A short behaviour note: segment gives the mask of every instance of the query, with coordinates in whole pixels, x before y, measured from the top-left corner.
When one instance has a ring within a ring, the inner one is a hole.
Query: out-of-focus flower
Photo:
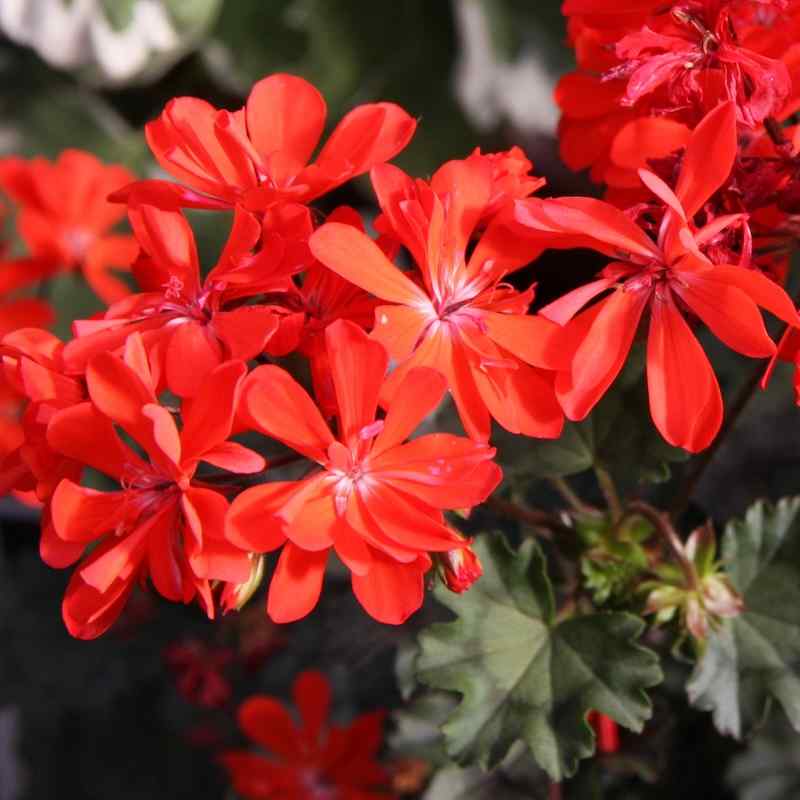
[[[173,673],[178,691],[188,703],[205,708],[220,708],[226,704],[232,694],[232,687],[225,673],[233,661],[234,653],[230,648],[214,647],[194,638],[169,645],[164,651],[163,657],[166,664]]]
[[[0,159],[0,189],[12,199],[18,208],[17,229],[33,258],[51,266],[52,270],[78,271],[101,300],[108,304],[117,301],[131,292],[124,281],[113,275],[113,270],[128,270],[137,252],[136,243],[131,235],[115,234],[112,229],[125,215],[124,209],[108,201],[109,193],[134,181],[134,176],[123,166],[103,164],[90,153],[71,149],[63,151],[54,163],[40,157],[27,160],[16,157]]]
[[[234,790],[246,800],[391,800],[389,773],[375,760],[382,741],[383,711],[360,716],[347,726],[331,725],[328,721],[331,700],[330,685],[321,673],[307,670],[296,679],[292,688],[293,698],[300,715],[299,725],[276,697],[254,696],[244,702],[238,712],[239,727],[248,738],[268,752],[268,756],[245,750],[231,750],[222,753],[219,759],[230,775]]]

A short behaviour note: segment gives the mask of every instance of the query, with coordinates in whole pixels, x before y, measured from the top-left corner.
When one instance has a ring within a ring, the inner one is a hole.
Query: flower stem
[[[574,511],[581,512],[585,512],[590,508],[579,496],[564,478],[550,478],[549,481],[553,487],[562,497],[565,501]]]
[[[627,505],[623,518],[630,516],[639,516],[650,522],[661,539],[669,548],[686,579],[687,585],[693,589],[698,589],[698,579],[696,570],[694,565],[687,555],[682,542],[675,530],[668,514],[657,509],[643,501],[632,501]]]
[[[595,465],[594,469],[597,480],[604,497],[613,522],[618,522],[622,515],[622,507],[618,493],[611,474],[603,467],[599,465]]]
[[[557,514],[528,508],[491,496],[485,503],[486,507],[503,516],[531,526],[539,530],[545,538],[551,538],[553,533],[574,533],[573,529],[564,523]]]

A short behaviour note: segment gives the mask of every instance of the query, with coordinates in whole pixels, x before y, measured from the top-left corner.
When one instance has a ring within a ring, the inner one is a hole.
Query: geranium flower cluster
[[[45,331],[41,300],[7,300],[16,324],[0,341],[4,381],[20,412],[1,454],[2,490],[32,491],[43,505],[41,555],[53,567],[76,565],[63,603],[64,620],[72,635],[91,639],[110,628],[136,585],[150,584],[172,602],[197,602],[209,617],[241,607],[264,579],[264,553],[277,554],[266,604],[275,622],[299,620],[316,606],[332,553],[348,568],[357,601],[378,621],[398,625],[422,605],[426,575],[437,571],[453,591],[464,591],[482,572],[467,539],[447,523],[443,512],[468,509],[485,501],[502,480],[491,439],[493,422],[514,434],[556,439],[566,419],[584,419],[614,382],[641,327],[647,326],[647,380],[653,421],[667,442],[694,452],[710,446],[724,414],[717,379],[692,329],[701,323],[733,350],[752,358],[776,357],[761,314],[766,309],[795,331],[800,318],[780,283],[800,165],[789,130],[780,127],[794,96],[778,23],[794,6],[777,2],[633,3],[618,13],[606,3],[567,0],[582,71],[564,80],[558,93],[565,111],[562,142],[568,159],[619,189],[611,200],[632,199],[627,208],[589,197],[533,197],[543,184],[520,148],[450,161],[422,181],[387,163],[409,143],[417,123],[391,102],[358,106],[339,122],[314,158],[327,119],[324,100],[313,86],[296,76],[272,75],[255,84],[244,108],[229,113],[196,98],[177,98],[145,129],[150,149],[171,180],[139,180],[71,150],[55,164],[11,159],[0,165],[0,184],[18,207],[18,226],[31,258],[0,264],[0,290],[16,290],[58,268],[80,270],[110,307],[95,318],[76,321],[66,344]],[[611,260],[597,278],[533,314],[534,288],[507,279],[547,248],[593,248]],[[350,207],[323,215],[309,204],[352,178],[368,172],[381,211],[371,225]],[[230,234],[213,267],[202,271],[187,208],[228,215]],[[466,434],[413,433],[432,416],[449,393]],[[265,437],[308,466],[291,480],[278,480],[263,454]],[[107,268],[120,263],[131,270],[133,291]],[[132,236],[110,230],[126,211]],[[306,363],[307,385],[285,369]],[[592,149],[574,160],[570,140]],[[29,317],[12,311],[20,301],[31,303]],[[626,160],[618,170],[611,157],[624,151]],[[798,349],[790,333],[782,353]]]

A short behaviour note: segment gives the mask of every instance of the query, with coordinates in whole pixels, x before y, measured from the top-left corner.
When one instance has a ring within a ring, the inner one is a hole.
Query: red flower
[[[336,275],[315,260],[304,272],[299,286],[293,284],[281,302],[288,313],[280,317],[281,327],[267,344],[266,350],[271,355],[282,356],[296,350],[309,359],[315,397],[324,415],[328,417],[336,414],[336,402],[327,354],[324,335],[326,327],[338,319],[347,319],[366,329],[371,328],[378,301],[362,289]],[[349,225],[363,233],[365,229],[360,214],[350,207],[343,206],[336,209],[327,217],[328,221]],[[385,252],[395,252],[394,243],[385,238],[379,242]]]
[[[32,496],[40,501],[47,501],[62,478],[79,479],[83,462],[65,456],[53,450],[47,440],[47,426],[54,414],[86,399],[84,380],[64,375],[62,356],[63,343],[47,331],[35,329],[21,329],[5,336],[0,343],[0,356],[4,381],[17,399],[14,411],[17,434],[13,442],[8,440],[0,455],[0,495],[10,491],[36,492]],[[40,557],[51,567],[69,566],[80,554],[84,546],[64,542],[55,535],[47,506],[42,512],[40,550]]]
[[[665,210],[655,241],[613,205],[587,198],[562,198],[550,201],[519,201],[517,219],[546,234],[549,246],[593,248],[614,258],[597,280],[566,295],[541,311],[544,315],[567,326],[577,344],[571,369],[559,375],[555,388],[569,418],[582,420],[602,397],[623,366],[645,309],[651,309],[647,355],[647,375],[651,414],[658,429],[668,442],[694,452],[705,449],[715,437],[722,419],[722,398],[713,370],[683,316],[685,309],[694,313],[727,345],[748,357],[770,357],[776,350],[764,327],[759,306],[795,326],[800,322],[792,302],[782,289],[759,272],[738,266],[712,264],[701,249],[727,226],[740,222],[741,214],[719,217],[698,231],[691,221],[709,197],[728,179],[736,152],[735,108],[728,102],[709,114],[693,134],[685,153],[675,193],[653,173],[641,170],[642,182],[664,202]],[[584,305],[611,288],[613,293],[573,318]]]
[[[163,654],[165,662],[174,675],[178,691],[187,702],[205,708],[219,708],[225,705],[230,698],[232,691],[231,685],[225,674],[226,668],[232,663],[234,654],[230,648],[211,647],[200,641],[192,638],[166,647]]]
[[[28,161],[13,156],[0,160],[0,186],[18,206],[17,227],[22,238],[34,257],[64,270],[80,270],[89,285],[101,300],[107,303],[115,302],[129,293],[126,283],[112,275],[111,270],[127,269],[135,256],[137,247],[131,236],[110,233],[112,229],[124,216],[125,210],[107,201],[108,194],[136,179],[124,166],[106,165],[89,153],[70,149],[63,152],[54,163],[38,157]]]
[[[594,710],[589,712],[588,721],[595,733],[598,752],[604,754],[611,754],[619,751],[620,747],[620,741],[619,728],[617,724],[614,720],[602,713]]]
[[[130,333],[141,331],[147,351],[158,354],[169,390],[182,397],[195,394],[213,369],[228,359],[250,359],[261,353],[279,323],[270,309],[259,305],[242,305],[242,299],[270,290],[285,291],[290,277],[307,261],[307,246],[296,247],[311,231],[310,218],[306,208],[288,207],[281,211],[291,212],[284,222],[284,235],[278,234],[275,219],[270,220],[275,227],[264,237],[264,248],[253,252],[262,236],[262,225],[249,213],[237,208],[229,240],[216,266],[201,280],[199,260],[191,227],[181,212],[139,204],[129,207],[130,220],[143,253],[134,266],[134,273],[143,291],[112,305],[101,320],[81,320],[74,324],[76,338],[67,345],[64,356],[68,370],[81,374],[94,354],[121,349]]]
[[[295,680],[291,691],[301,719],[299,726],[276,698],[255,695],[244,702],[238,712],[239,726],[246,736],[269,752],[270,757],[243,750],[233,750],[222,753],[220,760],[230,774],[234,791],[247,800],[376,800],[392,800],[388,793],[389,775],[375,759],[381,743],[384,712],[375,712],[361,716],[345,727],[327,723],[331,699],[329,683],[321,673],[307,670]]]
[[[397,168],[385,165],[372,170],[372,179],[387,225],[410,252],[422,275],[422,286],[392,264],[376,244],[355,228],[335,223],[323,224],[309,240],[313,255],[337,274],[388,303],[376,308],[373,335],[400,364],[387,383],[381,401],[389,403],[408,371],[421,365],[435,368],[445,376],[467,433],[477,440],[488,441],[492,417],[510,432],[550,438],[560,435],[564,418],[554,396],[550,371],[565,367],[557,341],[560,330],[545,319],[526,315],[534,290],[520,293],[501,281],[511,271],[531,261],[533,254],[528,238],[514,236],[505,214],[493,220],[468,259],[466,255],[473,232],[494,200],[492,193],[492,166],[486,158],[449,162],[437,171],[430,184],[414,181]]]
[[[247,209],[262,211],[279,202],[306,203],[396,155],[408,144],[417,124],[404,110],[389,102],[357,106],[339,122],[313,164],[308,163],[326,124],[326,103],[318,91],[307,81],[288,74],[274,74],[254,84],[244,108],[234,112],[219,110],[199,98],[182,97],[171,100],[159,118],[146,126],[147,142],[162,167],[189,188],[149,180],[138,185],[143,192],[156,191],[163,199],[168,194],[181,206],[215,209],[243,204]],[[131,188],[116,194],[113,199],[125,201]]]
[[[224,519],[228,505],[224,497],[193,478],[200,460],[237,473],[257,472],[265,467],[261,456],[228,440],[246,367],[242,362],[227,362],[212,372],[202,390],[181,409],[183,424],[180,432],[169,409],[157,404],[157,383],[139,335],[132,335],[126,344],[124,360],[109,353],[99,355],[90,363],[86,377],[90,400],[56,413],[48,427],[48,441],[53,449],[120,482],[120,491],[98,492],[64,478],[59,484],[50,503],[56,536],[73,546],[97,543],[72,575],[64,601],[63,614],[69,632],[78,638],[91,639],[105,632],[118,615],[136,581],[150,578],[158,592],[169,600],[189,602],[196,597],[211,618],[214,614],[209,579],[242,583],[250,574],[250,556],[224,540]],[[118,436],[116,425],[144,450],[149,460],[144,460]]]
[[[631,106],[660,87],[665,86],[668,99],[676,108],[692,107],[705,108],[710,100],[725,99],[735,102],[738,120],[748,127],[756,127],[768,116],[780,111],[792,88],[787,68],[781,61],[763,56],[739,45],[736,30],[736,15],[732,3],[718,0],[695,0],[673,6],[671,13],[672,26],[659,33],[645,26],[639,31],[623,37],[616,45],[616,53],[623,63],[608,72],[610,78],[625,77],[628,84],[621,104]]]
[[[301,481],[270,483],[248,489],[233,501],[228,519],[228,538],[249,551],[264,552],[283,547],[268,593],[268,614],[277,622],[290,622],[308,614],[318,602],[328,555],[332,548],[351,571],[353,592],[367,612],[382,623],[400,624],[419,608],[424,597],[423,575],[432,565],[427,551],[445,552],[468,543],[444,524],[441,509],[472,507],[484,501],[501,479],[500,469],[491,461],[496,451],[486,445],[448,434],[428,434],[403,445],[406,438],[440,402],[446,387],[444,379],[433,370],[422,368],[408,372],[397,387],[385,419],[376,421],[377,403],[389,359],[383,347],[351,322],[338,321],[326,329],[327,348],[338,407],[338,437],[334,436],[310,397],[288,373],[275,366],[259,366],[247,379],[241,412],[254,428],[282,442],[320,465],[320,470]]]

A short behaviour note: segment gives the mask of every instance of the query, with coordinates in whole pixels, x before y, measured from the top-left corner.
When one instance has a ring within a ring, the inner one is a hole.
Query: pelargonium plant
[[[102,636],[113,626],[135,591],[153,592],[172,603],[196,604],[209,619],[238,612],[266,589],[265,615],[283,625],[315,613],[328,573],[346,571],[362,611],[386,626],[408,626],[431,594],[455,616],[418,631],[408,663],[416,697],[445,698],[437,718],[447,759],[501,770],[522,752],[549,776],[551,798],[594,750],[607,755],[625,748],[652,716],[651,694],[675,660],[692,662],[686,701],[710,713],[722,733],[744,737],[776,703],[800,730],[800,498],[757,504],[718,537],[691,503],[697,482],[749,399],[783,360],[800,368],[800,317],[789,291],[800,213],[800,76],[796,51],[800,6],[795,0],[564,0],[577,69],[559,82],[560,144],[567,165],[589,171],[604,197],[550,196],[523,151],[458,154],[428,177],[411,176],[390,163],[425,126],[391,101],[360,105],[348,112],[324,139],[326,101],[301,77],[275,73],[254,84],[243,109],[217,109],[201,98],[173,98],[144,133],[163,176],[144,180],[73,148],[55,160],[3,158],[0,183],[27,254],[0,263],[0,388],[6,413],[0,426],[0,489],[41,507],[41,559],[52,568],[73,568],[62,607],[64,625],[79,640]],[[221,756],[242,798],[383,797],[399,785],[378,762],[379,717],[328,727],[330,687],[318,673],[306,673],[293,686],[302,725],[271,697],[250,698],[239,710],[240,727],[275,758],[230,751]],[[48,280],[64,270],[79,274],[107,306],[102,314],[74,321],[68,342],[49,332]],[[558,297],[537,298],[537,260],[548,250],[571,251],[564,265],[597,253],[599,270]],[[345,206],[322,212],[315,203],[358,175],[371,183],[379,211],[371,217]],[[198,211],[225,219],[229,235],[209,268],[201,263],[192,223]],[[711,362],[720,359],[716,339],[733,352],[743,390],[724,393]],[[561,501],[532,508],[532,485],[547,479]],[[127,215],[130,234],[115,227]]]

